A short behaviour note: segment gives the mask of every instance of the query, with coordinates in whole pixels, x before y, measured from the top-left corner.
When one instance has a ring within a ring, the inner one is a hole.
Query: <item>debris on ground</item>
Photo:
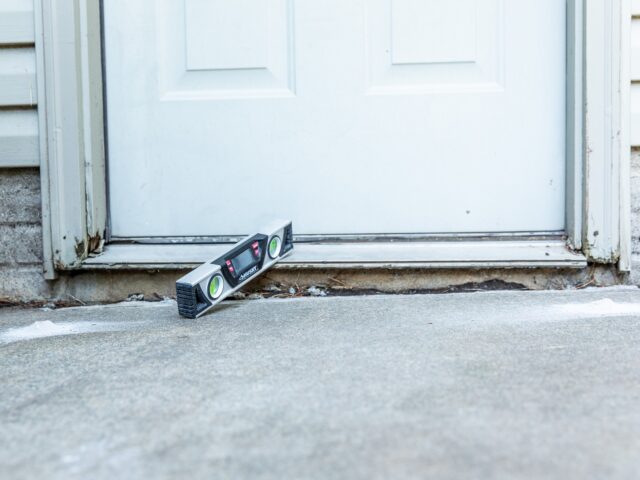
[[[315,286],[312,286],[307,289],[308,294],[312,296],[319,297],[323,297],[327,296],[327,294],[326,290],[323,290]]]
[[[275,284],[270,284],[263,289],[266,291],[272,293],[280,293],[282,292],[282,288],[279,286]]]

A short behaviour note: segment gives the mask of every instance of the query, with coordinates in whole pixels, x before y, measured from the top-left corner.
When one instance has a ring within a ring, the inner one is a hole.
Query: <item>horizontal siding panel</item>
[[[640,18],[634,18],[632,22],[631,31],[631,76],[632,80],[636,81],[640,81]]]
[[[640,146],[640,84],[632,84],[631,93],[631,142],[632,146]]]
[[[640,146],[640,0],[632,0],[632,8],[633,18],[631,28],[631,53],[630,72],[632,81],[631,94],[631,108],[630,139],[631,145],[636,147]]]
[[[15,111],[7,110],[0,110],[0,168],[11,167],[31,167],[39,165],[38,119],[36,109],[32,110],[19,110]]]
[[[0,0],[0,45],[8,44],[15,45],[33,45],[35,36],[34,33],[34,17],[33,0]]]
[[[31,48],[5,48],[0,50],[0,106],[35,106],[37,102],[36,71],[35,49]]]

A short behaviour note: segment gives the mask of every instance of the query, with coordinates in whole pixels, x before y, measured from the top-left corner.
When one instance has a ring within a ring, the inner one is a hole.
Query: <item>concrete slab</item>
[[[506,292],[421,296],[387,296],[227,302],[211,315],[195,321],[180,320],[172,303],[123,305],[55,310],[0,310],[0,477],[5,478],[102,479],[125,478],[323,478],[471,478],[494,479],[637,478],[640,463],[640,291],[636,287],[568,292]]]

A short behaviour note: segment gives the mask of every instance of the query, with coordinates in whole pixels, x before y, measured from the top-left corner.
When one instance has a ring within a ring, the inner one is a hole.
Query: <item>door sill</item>
[[[453,241],[417,242],[317,243],[297,243],[293,254],[278,264],[276,268],[303,268],[360,269],[387,268],[473,269],[482,268],[572,268],[579,269],[588,266],[585,257],[568,249],[563,240],[521,240],[517,241]],[[85,260],[79,268],[89,270],[112,269],[182,269],[193,268],[222,254],[229,249],[230,244],[112,244],[106,246],[103,253]]]

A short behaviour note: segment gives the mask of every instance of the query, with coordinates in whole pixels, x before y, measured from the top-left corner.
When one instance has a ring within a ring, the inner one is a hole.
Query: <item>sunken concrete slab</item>
[[[0,310],[0,420],[1,428],[0,477],[13,479],[30,478],[236,478],[496,478],[635,478],[640,464],[640,289],[623,288],[564,292],[496,292],[448,295],[384,296],[229,302],[195,322],[178,318],[174,302],[143,303],[55,310]]]

